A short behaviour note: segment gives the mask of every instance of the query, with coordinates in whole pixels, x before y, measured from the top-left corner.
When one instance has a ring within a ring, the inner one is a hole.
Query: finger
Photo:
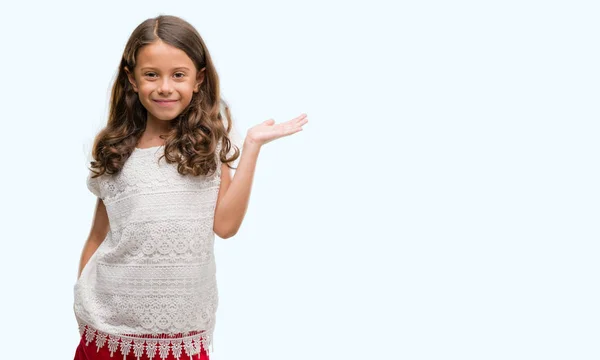
[[[308,121],[309,120],[305,119],[293,124],[291,124],[292,128],[300,128],[305,125]]]
[[[299,116],[290,120],[290,122],[297,121],[299,121],[307,117],[307,114],[304,113]]]
[[[298,117],[300,118],[298,118],[287,121],[286,122],[277,124],[274,126],[275,130],[279,132],[282,136],[288,135],[297,131],[299,131],[296,129],[301,129],[301,127],[309,121],[305,118]],[[296,122],[299,121],[301,122]]]
[[[300,128],[308,122],[308,120],[306,119],[304,119],[299,122],[295,123],[285,124],[285,126],[288,126],[293,130]]]
[[[287,132],[288,135],[290,135],[297,132],[301,131],[304,129],[300,126],[292,126]]]
[[[293,119],[283,124],[290,124],[294,126],[300,126],[306,124],[308,121],[309,120],[305,117],[300,117]]]

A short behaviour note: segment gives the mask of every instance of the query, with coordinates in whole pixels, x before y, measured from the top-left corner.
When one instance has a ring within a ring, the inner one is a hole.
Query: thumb
[[[265,121],[262,123],[266,125],[270,125],[274,124],[275,120],[273,119],[269,119]]]

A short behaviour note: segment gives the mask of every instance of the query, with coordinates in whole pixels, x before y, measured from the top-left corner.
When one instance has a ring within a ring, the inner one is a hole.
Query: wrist
[[[244,140],[243,146],[244,150],[248,149],[253,150],[253,149],[258,150],[261,148],[262,145],[263,144],[251,138],[247,137]]]

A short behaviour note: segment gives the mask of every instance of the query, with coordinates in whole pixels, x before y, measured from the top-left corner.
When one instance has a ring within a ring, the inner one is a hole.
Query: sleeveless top
[[[179,359],[183,351],[190,356],[199,353],[201,345],[206,351],[211,347],[218,301],[213,229],[214,213],[220,184],[221,162],[217,155],[217,170],[212,176],[180,175],[175,164],[167,164],[164,158],[157,161],[164,152],[164,145],[148,148],[135,148],[119,173],[114,175],[105,174],[93,180],[88,173],[87,188],[103,201],[109,218],[109,230],[105,238],[86,264],[74,286],[74,311],[80,334],[88,344],[93,341],[98,349],[108,345],[111,355],[118,351],[124,356],[130,354],[139,359],[145,353],[152,360],[155,356],[164,359],[170,352]]]

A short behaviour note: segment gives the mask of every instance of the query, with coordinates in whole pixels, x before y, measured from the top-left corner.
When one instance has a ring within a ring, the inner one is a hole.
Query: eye
[[[148,72],[143,75],[148,76],[150,76],[152,74],[156,74],[153,72]]]
[[[181,78],[185,76],[185,73],[179,72],[174,75],[182,75],[178,78]]]

